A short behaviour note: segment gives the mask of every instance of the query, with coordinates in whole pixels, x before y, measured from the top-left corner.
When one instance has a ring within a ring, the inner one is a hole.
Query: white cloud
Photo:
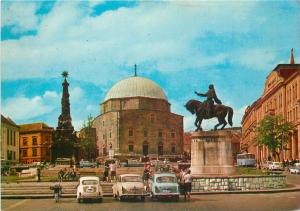
[[[34,118],[38,116],[43,115],[49,113],[55,109],[59,104],[59,100],[58,95],[54,92],[46,91],[43,96],[35,96],[31,98],[23,97],[19,97],[9,98],[3,101],[2,102],[2,112],[7,116],[8,116],[17,121],[20,120],[24,120]]]
[[[13,25],[13,31],[14,33],[18,33],[36,29],[38,25],[38,18],[35,14],[36,10],[38,7],[37,3],[31,2],[21,2],[13,1],[11,2],[2,2],[3,6],[2,7],[2,26],[8,26]]]
[[[221,53],[207,56],[205,50],[195,48],[194,43],[198,38],[200,43],[206,32],[225,33],[246,33],[252,28],[244,19],[251,14],[252,3],[245,7],[237,3],[220,5],[201,2],[195,6],[183,5],[173,2],[156,3],[142,2],[135,8],[122,8],[112,11],[108,11],[97,17],[88,16],[85,8],[80,7],[78,3],[65,1],[57,2],[51,12],[44,16],[39,27],[37,36],[25,37],[19,40],[4,41],[2,46],[3,66],[3,79],[10,79],[36,77],[42,77],[46,74],[57,75],[60,71],[65,69],[69,70],[73,77],[82,80],[89,81],[100,84],[123,77],[126,73],[122,68],[131,66],[135,63],[146,66],[150,64],[147,68],[152,71],[158,69],[162,71],[179,71],[190,68],[206,69],[202,67],[221,63],[227,56]],[[238,14],[234,16],[230,15],[233,11]]]
[[[77,104],[81,102],[84,97],[84,91],[79,87],[73,87],[75,88],[71,88],[69,91],[70,97],[70,102],[73,104]]]

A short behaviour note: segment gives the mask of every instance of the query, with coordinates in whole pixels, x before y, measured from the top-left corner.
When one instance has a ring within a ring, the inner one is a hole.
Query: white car
[[[178,184],[176,175],[172,173],[157,173],[151,178],[149,183],[150,189],[150,195],[152,199],[157,198],[171,198],[178,202],[179,199],[179,194],[180,196],[179,189],[179,184]]]
[[[77,200],[80,204],[81,201],[82,203],[84,199],[93,199],[97,200],[101,202],[102,200],[103,194],[102,189],[100,185],[100,181],[98,177],[94,176],[89,176],[85,177],[81,177],[79,180],[79,184],[77,188]]]
[[[144,201],[147,194],[146,191],[141,175],[135,174],[123,174],[119,176],[118,175],[117,179],[112,188],[113,190],[113,196],[121,201],[126,198],[138,198],[142,201]]]
[[[282,171],[284,170],[283,165],[281,162],[271,162],[273,163],[269,165],[269,170],[272,170],[275,171],[273,170]]]
[[[292,174],[300,174],[300,163],[296,163],[295,165],[289,168],[289,172]]]

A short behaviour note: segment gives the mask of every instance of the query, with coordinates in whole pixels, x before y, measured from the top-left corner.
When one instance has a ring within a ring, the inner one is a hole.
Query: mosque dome
[[[116,83],[107,93],[104,100],[105,101],[112,99],[119,98],[141,97],[145,97],[159,99],[167,100],[167,98],[164,92],[159,86],[159,85],[154,82],[151,80],[143,77],[135,76],[125,79],[124,79]]]

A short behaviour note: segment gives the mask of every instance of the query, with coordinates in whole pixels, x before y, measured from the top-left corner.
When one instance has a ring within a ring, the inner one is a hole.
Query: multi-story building
[[[20,162],[23,163],[41,162],[46,161],[48,162],[51,161],[51,146],[53,141],[53,137],[54,129],[50,127],[44,123],[33,123],[31,124],[25,124],[19,125],[20,127],[20,137],[19,141],[20,149]]]
[[[242,146],[250,153],[255,154],[256,158],[259,162],[269,159],[272,156],[265,146],[259,147],[255,144],[256,128],[259,122],[267,115],[281,115],[288,121],[294,124],[295,128],[290,137],[287,147],[288,149],[283,152],[280,159],[287,159],[291,160],[300,158],[300,105],[300,64],[294,64],[293,52],[291,52],[290,64],[278,64],[275,68],[267,77],[262,96],[256,100],[253,104],[246,109],[242,122]]]
[[[1,164],[11,164],[18,163],[19,161],[19,144],[18,139],[19,141],[19,130],[20,130],[19,126],[14,123],[9,117],[5,118],[5,117],[1,115]]]
[[[172,113],[170,108],[170,104],[164,92],[155,82],[143,77],[134,76],[120,81],[117,83],[108,91],[104,100],[100,107],[101,114],[93,120],[93,127],[96,128],[96,135],[98,142],[99,156],[106,155],[112,151],[116,154],[129,155],[133,154],[138,156],[145,155],[176,156],[183,153],[183,116]]]

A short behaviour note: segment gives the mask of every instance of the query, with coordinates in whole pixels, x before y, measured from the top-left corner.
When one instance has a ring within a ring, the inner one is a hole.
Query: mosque
[[[153,81],[147,78],[138,76],[135,73],[135,76],[124,79],[116,83],[107,93],[103,101],[100,105],[100,115],[96,117],[93,123],[93,127],[96,128],[96,133],[99,152],[99,156],[107,156],[111,151],[116,155],[134,155],[141,156],[145,155],[166,156],[176,156],[183,153],[183,116],[172,113],[170,107],[171,105],[168,101],[167,97],[161,87]]]

